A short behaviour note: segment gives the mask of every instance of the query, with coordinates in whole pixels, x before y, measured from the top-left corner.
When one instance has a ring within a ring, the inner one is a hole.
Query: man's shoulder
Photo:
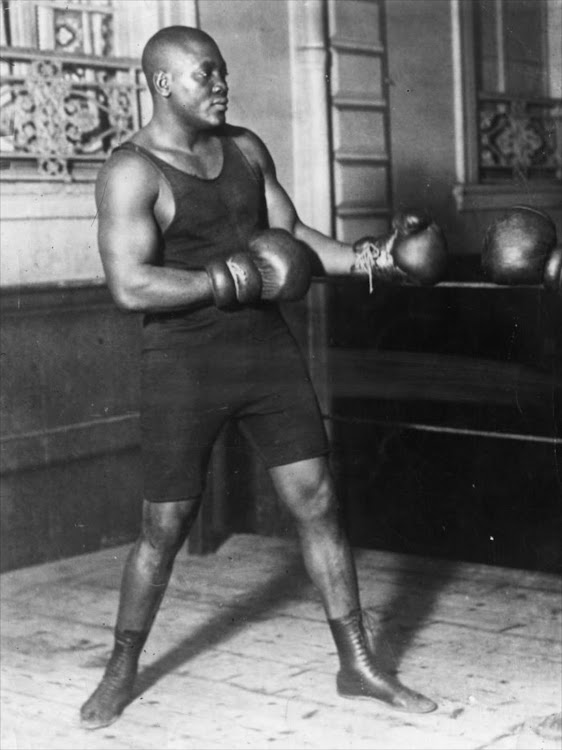
[[[96,180],[96,193],[104,193],[108,190],[116,190],[120,192],[124,188],[135,193],[149,195],[153,193],[157,195],[159,188],[159,179],[157,170],[149,161],[132,148],[127,148],[118,147],[111,153],[99,171]]]
[[[231,138],[236,144],[251,161],[261,163],[267,151],[265,145],[259,136],[253,131],[245,127],[233,125],[226,125],[223,131],[224,135]]]
[[[107,174],[126,174],[132,177],[137,173],[143,176],[150,173],[155,174],[157,173],[154,167],[147,158],[143,157],[142,153],[133,147],[137,145],[133,140],[129,140],[113,150],[101,169]]]
[[[97,180],[105,182],[109,180],[118,182],[122,181],[126,181],[134,184],[138,182],[150,185],[158,186],[158,172],[152,163],[138,151],[125,145],[128,143],[135,144],[131,139],[115,149],[109,156],[99,171]]]

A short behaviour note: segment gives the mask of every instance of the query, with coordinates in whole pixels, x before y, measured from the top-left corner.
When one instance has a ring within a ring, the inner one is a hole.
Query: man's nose
[[[218,77],[215,81],[213,85],[213,92],[217,93],[220,92],[226,92],[227,90],[227,85],[225,79],[221,77]]]

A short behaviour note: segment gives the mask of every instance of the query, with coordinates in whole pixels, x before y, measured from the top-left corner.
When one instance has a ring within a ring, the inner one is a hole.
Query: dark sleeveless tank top
[[[168,183],[174,199],[175,211],[172,221],[163,233],[157,265],[184,270],[203,268],[208,261],[246,248],[252,232],[267,227],[267,214],[263,177],[249,162],[231,137],[220,135],[223,157],[222,169],[216,178],[206,179],[188,173],[175,167],[141,146],[130,141],[123,144],[113,151],[125,150],[133,152],[152,163]],[[247,322],[246,318],[258,315],[261,309],[268,319],[272,317],[273,305],[260,305],[231,313],[209,306],[163,313],[149,313],[145,315],[143,328],[145,349],[178,341],[178,334],[205,329],[210,325],[228,321],[229,327],[236,322],[243,327]],[[280,318],[278,311],[273,317]]]

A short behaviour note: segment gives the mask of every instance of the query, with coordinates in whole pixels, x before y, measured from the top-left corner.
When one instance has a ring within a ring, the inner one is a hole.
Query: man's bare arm
[[[298,239],[306,244],[316,255],[325,273],[335,275],[344,275],[349,273],[355,258],[352,246],[338,241],[318,231],[301,221],[290,198],[278,180],[274,163],[265,145],[255,134],[247,131],[242,138],[242,146],[249,158],[258,163],[265,180],[266,199],[270,226],[283,228],[290,232]]]
[[[205,271],[186,271],[156,266],[160,241],[160,233],[154,214],[154,209],[159,193],[158,180],[152,166],[128,154],[115,154],[101,170],[96,183],[96,199],[98,211],[98,242],[101,259],[109,288],[115,301],[122,309],[130,311],[162,311],[185,308],[211,303],[213,299],[210,279]]]

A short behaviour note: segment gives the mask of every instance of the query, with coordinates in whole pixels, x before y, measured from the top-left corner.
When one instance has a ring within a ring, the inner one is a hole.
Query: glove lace
[[[373,292],[374,286],[373,281],[374,277],[393,282],[403,282],[406,278],[406,274],[395,265],[392,250],[397,234],[396,230],[384,241],[371,238],[364,238],[356,242],[353,247],[355,256],[352,272],[366,273],[369,278],[369,293]]]
[[[248,282],[248,274],[245,268],[244,268],[233,259],[229,259],[226,263],[232,275],[236,291],[237,298],[240,298],[241,291]]]

